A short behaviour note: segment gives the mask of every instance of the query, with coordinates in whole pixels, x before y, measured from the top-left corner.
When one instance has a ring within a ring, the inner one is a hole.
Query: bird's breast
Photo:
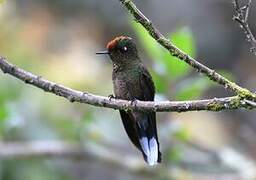
[[[128,71],[124,72],[120,72],[113,74],[113,79],[114,93],[117,98],[125,99],[128,100],[132,100],[137,97],[140,93],[141,89],[140,88],[139,78],[140,78],[138,73],[135,73],[131,71]]]

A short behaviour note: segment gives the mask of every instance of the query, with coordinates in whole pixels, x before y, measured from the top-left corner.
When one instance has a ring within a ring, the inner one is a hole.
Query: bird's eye
[[[123,48],[124,53],[125,52],[129,49],[125,46]]]

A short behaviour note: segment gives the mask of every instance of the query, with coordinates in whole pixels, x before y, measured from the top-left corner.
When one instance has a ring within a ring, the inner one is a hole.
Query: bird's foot
[[[134,97],[131,101],[131,105],[137,106],[136,105],[137,103],[137,99],[135,98]]]
[[[112,101],[110,100],[115,99],[115,96],[112,94],[108,96],[109,100]]]

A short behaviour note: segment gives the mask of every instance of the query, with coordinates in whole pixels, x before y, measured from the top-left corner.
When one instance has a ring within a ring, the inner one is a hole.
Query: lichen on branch
[[[45,91],[65,98],[71,102],[78,102],[95,106],[116,109],[130,110],[147,111],[171,111],[175,112],[198,111],[202,110],[213,111],[219,111],[227,109],[252,108],[256,108],[255,104],[245,102],[241,97],[237,96],[221,98],[217,98],[201,100],[189,101],[164,101],[160,102],[140,101],[133,102],[119,99],[105,97],[92,94],[75,90],[44,79],[40,76],[37,76],[31,73],[17,67],[7,62],[6,59],[0,57],[0,69],[5,73],[17,78],[26,83],[32,85]]]
[[[230,90],[243,99],[247,99],[256,102],[256,94],[252,92],[251,92],[247,89],[240,86],[224,77],[212,69],[202,64],[198,61],[187,54],[174,45],[169,39],[165,38],[163,34],[160,33],[160,32],[153,24],[136,6],[132,1],[133,0],[119,0],[124,6],[133,16],[134,17],[136,22],[140,23],[157,42],[170,52],[170,55],[174,56],[185,62],[199,72],[205,75],[211,80],[225,87],[225,88]]]
[[[143,101],[137,101],[133,102],[119,99],[105,97],[96,95],[86,92],[77,91],[50,81],[49,81],[17,67],[7,62],[6,58],[0,57],[0,68],[3,72],[12,76],[28,84],[32,85],[45,91],[65,98],[71,102],[76,102],[93,105],[94,106],[110,108],[115,109],[143,111],[169,111],[175,112],[198,111],[204,110],[211,111],[219,111],[229,109],[239,109],[241,108],[252,109],[256,108],[256,94],[246,89],[241,87],[235,83],[230,81],[213,70],[202,64],[185,53],[175,46],[158,31],[151,22],[135,5],[131,0],[119,0],[130,12],[134,16],[135,20],[143,26],[155,40],[170,52],[170,55],[177,57],[188,64],[199,72],[207,76],[207,77],[235,93],[237,96],[189,101],[163,101],[159,102]]]

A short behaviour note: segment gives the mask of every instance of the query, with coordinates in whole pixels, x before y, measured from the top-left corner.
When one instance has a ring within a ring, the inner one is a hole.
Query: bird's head
[[[105,51],[99,52],[95,54],[109,54],[110,57],[114,64],[121,65],[137,62],[139,61],[136,45],[132,40],[132,38],[125,36],[119,36],[110,41],[107,45],[107,50]]]

